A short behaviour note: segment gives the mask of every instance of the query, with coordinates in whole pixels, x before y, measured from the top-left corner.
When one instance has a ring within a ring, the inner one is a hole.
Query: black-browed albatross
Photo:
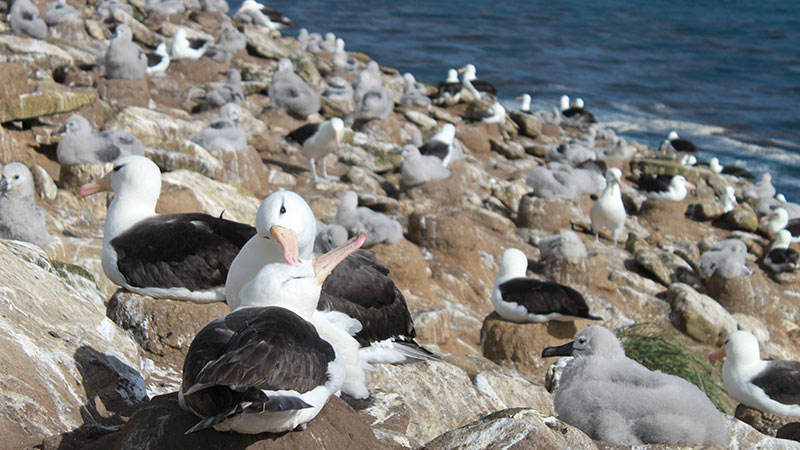
[[[731,333],[726,339],[723,347],[708,355],[709,361],[713,362],[726,355],[726,359],[722,369],[723,380],[728,393],[735,399],[746,406],[770,413],[794,417],[800,416],[800,362],[791,360],[771,361],[762,360],[760,356],[759,341],[750,331],[738,330]]]
[[[99,181],[81,186],[79,193],[81,197],[110,189],[116,194],[106,214],[103,239],[102,266],[105,273],[114,283],[130,291],[145,295],[203,302],[224,301],[224,284],[230,264],[240,249],[256,231],[251,226],[200,213],[170,214],[155,214],[155,207],[161,191],[160,170],[151,160],[140,156],[128,156],[117,160],[113,170]]]
[[[519,249],[511,248],[504,251],[492,293],[492,302],[498,315],[504,319],[516,322],[527,322],[570,321],[580,318],[595,320],[602,318],[589,314],[589,308],[581,294],[572,288],[547,280],[537,280],[526,276],[528,261],[527,256]]]
[[[361,358],[367,362],[405,362],[422,359],[439,359],[422,348],[414,341],[415,331],[404,297],[388,276],[388,269],[379,264],[371,252],[359,250],[345,260],[323,284],[320,305],[344,313],[361,322],[362,328],[355,337],[362,343]],[[312,258],[316,233],[316,220],[308,204],[296,193],[289,191],[276,191],[263,201],[258,211],[256,221],[257,235],[250,239],[231,265],[226,285],[226,294],[229,307],[233,310],[241,304],[241,289],[253,278],[260,268],[270,263],[283,261],[296,264]],[[277,233],[281,238],[275,239]]]
[[[246,434],[289,431],[303,426],[318,414],[330,396],[338,392],[348,380],[348,362],[338,340],[342,338],[351,340],[353,352],[357,352],[357,343],[340,328],[327,320],[324,313],[316,310],[322,282],[336,265],[363,243],[363,235],[314,260],[292,265],[281,262],[265,266],[245,288],[246,303],[235,311],[210,323],[197,334],[190,347],[184,362],[183,381],[178,395],[181,407],[203,419],[185,433],[212,427],[220,431],[234,431]],[[355,362],[360,373],[360,397],[368,396],[357,358]]]

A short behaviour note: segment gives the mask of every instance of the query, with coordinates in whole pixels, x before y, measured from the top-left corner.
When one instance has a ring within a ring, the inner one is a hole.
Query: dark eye
[[[15,175],[14,178],[14,179],[18,179],[21,177],[19,175]]]
[[[117,166],[113,168],[114,173],[115,172],[118,172],[123,166]]]
[[[586,338],[582,337],[578,339],[579,344],[584,344],[586,342]]]
[[[280,209],[279,213],[282,214],[286,213],[286,210],[284,206],[282,205]]]

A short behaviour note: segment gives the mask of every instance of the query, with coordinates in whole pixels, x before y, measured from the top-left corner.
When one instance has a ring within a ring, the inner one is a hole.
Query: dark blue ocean
[[[296,24],[283,32],[295,36],[301,26],[321,34],[329,31],[346,40],[347,50],[365,52],[383,65],[412,73],[421,81],[436,83],[444,78],[448,69],[474,63],[479,77],[490,81],[498,87],[502,100],[509,105],[523,92],[534,92],[533,109],[552,109],[562,94],[584,97],[587,109],[623,135],[656,147],[672,128],[701,146],[701,160],[717,156],[723,164],[739,164],[758,174],[769,170],[777,186],[791,200],[800,202],[800,3],[793,1],[628,1],[509,1],[347,1],[298,0],[270,2],[266,4],[290,16]],[[231,0],[232,9],[239,7],[239,0]]]

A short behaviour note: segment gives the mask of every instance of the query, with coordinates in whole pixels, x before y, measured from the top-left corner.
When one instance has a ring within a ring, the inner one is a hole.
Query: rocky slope
[[[175,61],[164,76],[135,81],[107,80],[95,64],[95,43],[111,35],[112,22],[127,22],[139,44],[150,49],[171,39],[180,24],[194,37],[214,38],[227,17],[190,8],[182,15],[146,16],[142,0],[132,0],[134,15],[116,14],[106,23],[93,12],[97,2],[68,1],[81,11],[84,23],[53,26],[46,41],[13,34],[0,22],[0,123],[0,164],[18,160],[32,168],[53,241],[46,249],[0,239],[0,327],[3,406],[0,419],[4,448],[165,448],[190,447],[259,448],[277,445],[293,448],[450,448],[521,447],[612,448],[553,418],[552,396],[543,385],[549,363],[539,357],[543,347],[563,343],[588,323],[516,324],[502,321],[493,313],[489,297],[502,249],[518,246],[535,262],[534,274],[568,284],[586,295],[592,311],[609,329],[637,322],[652,322],[680,331],[683,344],[700,355],[717,346],[736,326],[753,330],[761,341],[763,357],[799,359],[800,285],[795,274],[769,276],[758,263],[769,241],[755,232],[757,220],[750,205],[722,217],[717,198],[729,182],[740,192],[747,182],[715,174],[704,168],[650,159],[651,150],[632,142],[626,144],[634,156],[608,160],[628,177],[622,188],[629,214],[624,241],[595,240],[589,229],[589,195],[574,201],[533,197],[524,178],[532,168],[545,164],[548,148],[596,135],[595,150],[609,146],[611,130],[514,113],[501,125],[463,120],[471,106],[464,103],[425,108],[397,106],[388,119],[353,123],[338,154],[327,156],[329,169],[341,182],[314,184],[304,154],[282,137],[305,121],[270,108],[266,90],[279,57],[290,57],[301,76],[319,91],[333,72],[331,54],[308,54],[296,40],[244,25],[248,46],[229,62]],[[279,187],[300,192],[323,222],[332,223],[342,192],[356,189],[360,203],[393,215],[404,224],[405,240],[373,248],[407,298],[421,343],[444,355],[444,362],[376,367],[368,373],[368,401],[332,400],[306,430],[277,436],[238,436],[209,430],[183,437],[194,418],[178,409],[173,393],[180,382],[183,357],[196,331],[228,310],[224,304],[201,305],[149,298],[118,291],[102,272],[100,255],[107,198],[78,199],[76,187],[109,171],[109,165],[59,166],[50,133],[77,111],[98,128],[127,130],[139,138],[164,172],[158,212],[204,212],[252,224],[261,198]],[[246,96],[241,120],[251,148],[245,153],[209,152],[186,139],[205,126],[216,111],[199,111],[194,99],[225,81],[221,73],[234,66],[242,72]],[[453,163],[450,178],[407,189],[401,182],[399,149],[418,130],[427,138],[445,123],[454,123],[468,158]],[[701,251],[733,234],[746,242],[752,274],[731,279],[705,278],[698,268]],[[735,413],[769,436],[730,416],[731,447],[798,448],[795,442],[772,438],[786,420],[746,410]],[[641,172],[680,173],[697,185],[697,192],[681,203],[644,201],[630,183]],[[541,260],[538,239],[565,229],[575,229],[590,253],[585,260]],[[403,77],[390,68],[382,68],[383,83],[401,98]],[[321,116],[341,115],[343,106],[324,101]],[[368,56],[350,54],[363,63]]]

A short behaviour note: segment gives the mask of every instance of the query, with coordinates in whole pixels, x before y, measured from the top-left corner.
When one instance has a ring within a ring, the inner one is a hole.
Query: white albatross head
[[[274,250],[282,252],[285,263],[291,265],[300,264],[301,259],[310,259],[313,253],[313,246],[316,233],[316,220],[312,210],[302,197],[292,191],[280,190],[269,195],[261,204],[256,214],[256,228],[258,237],[264,239],[273,244]]]
[[[760,354],[759,343],[756,337],[751,332],[743,330],[738,330],[729,334],[725,340],[723,347],[713,352],[708,355],[708,360],[712,363],[723,357],[727,357],[726,364],[741,365],[746,365],[760,360]]]
[[[497,285],[507,280],[515,278],[525,277],[528,265],[528,259],[524,252],[515,248],[509,248],[503,252],[495,283]]]
[[[115,199],[124,197],[134,199],[138,202],[155,205],[160,194],[161,186],[161,173],[159,167],[152,161],[146,157],[135,155],[129,155],[116,160],[113,169],[101,179],[94,182],[82,185],[79,189],[79,197],[85,197],[99,192],[111,190],[116,194]]]
[[[570,100],[569,96],[565,95],[560,96],[560,111],[564,111],[570,108]]]
[[[309,318],[316,309],[321,292],[322,284],[338,264],[363,245],[365,238],[365,234],[359,234],[338,247],[311,260],[302,261],[298,264],[292,265],[282,262],[269,264],[260,269],[256,276],[242,287],[239,293],[240,304],[236,309],[247,307],[254,307],[279,306],[290,310],[305,318]]]

